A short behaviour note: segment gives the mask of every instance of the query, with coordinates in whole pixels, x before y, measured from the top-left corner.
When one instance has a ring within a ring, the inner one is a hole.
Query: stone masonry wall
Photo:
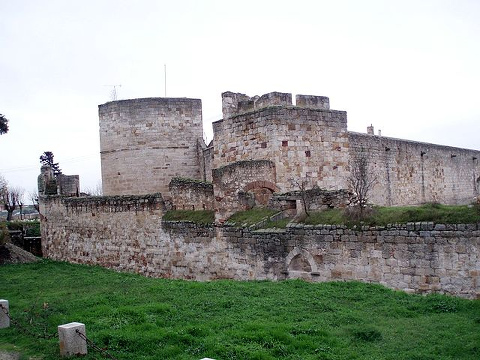
[[[141,194],[159,192],[168,194],[168,184],[173,177],[177,176],[198,179],[203,179],[200,169],[198,154],[198,143],[203,140],[201,100],[181,98],[147,98],[140,99],[113,101],[99,106],[101,163],[103,191],[104,195],[112,195]]]
[[[214,206],[214,192],[212,183],[189,179],[179,178],[173,178],[169,185],[170,192],[174,209],[181,210],[213,210]]]
[[[205,227],[187,223],[171,222],[162,223],[163,201],[159,194],[143,197],[117,197],[83,198],[41,197],[42,249],[44,256],[52,259],[103,266],[118,270],[134,272],[149,276],[184,279],[207,280],[225,278],[242,280],[261,279],[279,280],[290,278],[302,278],[310,281],[351,280],[380,283],[392,288],[412,292],[439,292],[470,298],[480,298],[480,224],[462,225],[447,225],[428,223],[419,223],[379,228],[349,229],[342,226],[309,226],[299,225],[278,231],[240,229],[231,227]]]
[[[371,172],[378,178],[375,186],[370,193],[370,199],[373,203],[384,206],[401,205],[411,205],[429,202],[437,202],[447,204],[469,204],[479,195],[480,167],[479,163],[480,151],[470,150],[431,144],[349,132],[350,151],[351,161],[362,152],[366,155],[371,167]]]
[[[271,160],[276,164],[277,184],[281,192],[289,191],[294,189],[293,183],[302,179],[309,179],[308,187],[318,186],[325,189],[334,190],[346,188],[346,181],[348,174],[349,146],[348,141],[346,112],[316,108],[304,108],[288,106],[271,106],[227,118],[213,123],[214,137],[214,168],[218,168],[237,161],[248,160]]]
[[[248,203],[247,191],[258,189],[265,189],[272,193],[277,190],[276,181],[275,165],[272,161],[264,160],[252,160],[250,161],[240,161],[213,170],[214,205],[216,222],[221,224],[237,211],[247,210],[251,207]]]

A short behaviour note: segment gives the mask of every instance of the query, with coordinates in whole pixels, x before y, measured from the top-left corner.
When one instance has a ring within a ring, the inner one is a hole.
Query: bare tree
[[[353,194],[352,203],[359,208],[360,213],[360,217],[363,217],[364,210],[369,200],[369,193],[377,181],[377,177],[374,173],[369,171],[369,161],[366,152],[363,150],[352,159],[350,171],[350,175],[348,179],[348,183]]]
[[[0,176],[0,195],[4,193],[3,192],[7,187],[8,184],[5,178],[1,175]],[[1,197],[0,200],[1,202]]]
[[[37,212],[39,212],[39,198],[38,191],[36,190],[32,190],[28,195],[30,201],[33,205]]]
[[[23,190],[19,188],[11,188],[7,186],[3,189],[2,194],[2,200],[4,207],[7,212],[7,221],[12,221],[13,213],[18,206],[23,206]]]
[[[102,196],[103,194],[103,189],[101,180],[99,181],[98,181],[95,187],[88,187],[84,189],[83,193],[84,193],[90,196]]]
[[[299,190],[300,200],[301,200],[304,212],[307,217],[310,216],[309,210],[310,204],[310,199],[308,195],[307,189],[308,189],[309,182],[307,178],[305,178],[300,181],[296,180],[291,180],[293,186],[297,187]]]

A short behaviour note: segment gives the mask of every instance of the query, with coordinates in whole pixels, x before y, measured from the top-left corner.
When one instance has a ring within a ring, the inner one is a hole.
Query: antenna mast
[[[106,86],[113,87],[113,88],[110,94],[111,100],[112,101],[116,101],[117,99],[117,88],[121,87],[122,85],[120,84],[116,84],[118,85],[103,85]]]

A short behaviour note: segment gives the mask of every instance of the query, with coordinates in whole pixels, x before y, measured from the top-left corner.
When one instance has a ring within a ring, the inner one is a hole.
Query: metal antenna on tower
[[[113,87],[113,88],[110,94],[111,96],[111,101],[116,101],[117,99],[117,88],[122,86],[120,85],[122,84],[119,84],[115,85],[103,85],[106,86]]]

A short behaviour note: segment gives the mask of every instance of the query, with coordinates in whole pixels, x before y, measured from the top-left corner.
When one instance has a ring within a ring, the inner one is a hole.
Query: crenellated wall
[[[399,205],[412,205],[431,202],[436,202],[448,204],[469,204],[479,195],[480,157],[480,151],[431,144],[364,134],[349,132],[350,154],[351,162],[360,154],[365,154],[370,166],[370,174],[378,179],[370,194],[370,199],[373,203],[384,206]]]
[[[204,280],[224,278],[243,280],[261,279],[280,280],[290,278],[302,278],[310,281],[351,280],[380,283],[391,288],[412,292],[439,292],[470,298],[480,298],[480,224],[450,225],[427,223],[415,223],[377,228],[349,229],[343,226],[318,226],[296,225],[283,230],[253,230],[223,226],[202,226],[181,222],[161,222],[165,207],[160,194],[145,196],[83,198],[41,197],[42,229],[42,249],[44,256],[51,259],[104,266],[117,270],[134,272],[149,276],[170,278]]]
[[[330,190],[346,188],[346,180],[348,175],[349,145],[346,112],[313,108],[304,108],[288,106],[268,106],[254,111],[232,116],[213,123],[214,137],[214,168],[219,168],[237,161],[252,160],[269,160],[275,162],[277,178],[277,185],[282,193],[295,188],[295,182],[307,179],[310,187],[315,185]]]
[[[140,99],[113,101],[99,106],[100,132],[100,144],[103,194],[110,195],[143,194],[153,192],[168,193],[168,184],[173,177],[177,176],[202,180],[203,176],[200,172],[200,161],[198,153],[198,143],[203,140],[202,113],[201,100],[197,99],[177,98],[146,98]]]

